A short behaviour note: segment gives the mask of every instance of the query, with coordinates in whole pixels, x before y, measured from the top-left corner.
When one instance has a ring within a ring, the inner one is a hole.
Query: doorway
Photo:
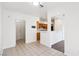
[[[16,21],[16,43],[21,41],[21,42],[25,43],[25,21],[23,20],[20,20]]]

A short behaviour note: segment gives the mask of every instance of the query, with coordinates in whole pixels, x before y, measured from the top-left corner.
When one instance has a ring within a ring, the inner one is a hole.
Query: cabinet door
[[[40,39],[40,32],[37,32],[36,36],[37,34],[37,41],[41,40]]]

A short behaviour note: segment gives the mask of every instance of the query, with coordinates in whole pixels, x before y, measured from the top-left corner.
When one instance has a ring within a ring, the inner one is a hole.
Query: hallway
[[[25,44],[22,40],[18,40],[17,43],[16,47],[14,48],[9,48],[4,50],[3,55],[4,56],[63,56],[64,54],[63,53],[51,48],[49,48],[45,46],[40,44],[41,43],[35,42],[29,44]]]

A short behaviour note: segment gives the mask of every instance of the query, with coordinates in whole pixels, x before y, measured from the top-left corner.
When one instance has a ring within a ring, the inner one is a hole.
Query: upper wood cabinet
[[[44,23],[37,21],[37,30],[40,29],[48,30],[47,29],[48,25]]]

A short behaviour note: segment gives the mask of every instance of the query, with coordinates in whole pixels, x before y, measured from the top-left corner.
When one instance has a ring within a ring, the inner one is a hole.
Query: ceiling
[[[35,6],[31,3],[33,2],[3,2],[3,6],[6,10],[7,9],[15,11],[24,13],[35,16],[39,16],[39,10],[40,10],[38,6]]]
[[[40,16],[40,8],[38,6],[34,6],[32,3],[34,2],[3,2],[3,6],[6,10],[7,9],[15,11],[24,13],[30,15],[36,16]],[[66,2],[67,3],[63,2],[64,3],[60,2],[59,3],[55,2],[45,2],[44,5],[47,5],[47,10],[51,12],[52,11],[57,7],[58,8],[60,6],[64,7],[65,6],[72,6],[72,7],[76,5],[77,6],[79,6],[79,3],[75,2],[77,3],[69,2],[70,3]],[[42,14],[43,14],[45,10],[44,9],[46,8],[43,8],[43,10]],[[47,12],[47,11],[46,10],[46,12]]]

